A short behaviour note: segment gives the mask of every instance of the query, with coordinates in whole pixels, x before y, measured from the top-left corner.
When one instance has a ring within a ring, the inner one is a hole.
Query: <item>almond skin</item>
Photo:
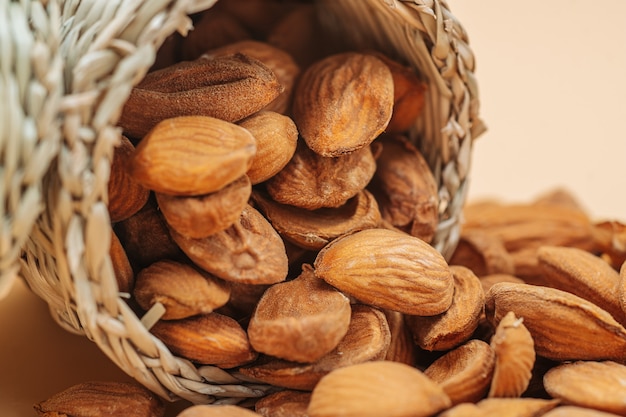
[[[454,288],[453,275],[443,256],[424,241],[401,232],[385,229],[368,229],[341,237],[333,241],[318,253],[314,265],[316,275],[330,284],[361,301],[382,308],[397,311],[407,314],[428,316],[442,313],[448,309],[452,303]]]
[[[164,120],[156,125],[137,147],[132,163],[131,173],[135,179],[145,187],[160,193],[175,195],[202,195],[217,191],[245,174],[256,151],[256,143],[254,137],[246,129],[220,119],[202,116],[186,116]]]

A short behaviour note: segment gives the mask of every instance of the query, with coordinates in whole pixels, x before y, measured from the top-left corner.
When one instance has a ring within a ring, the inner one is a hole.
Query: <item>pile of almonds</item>
[[[265,396],[235,405],[190,406],[179,417],[220,416],[594,416],[626,415],[626,267],[626,227],[617,221],[595,222],[566,191],[547,194],[527,204],[475,203],[466,207],[460,243],[449,261],[430,245],[439,222],[437,184],[426,162],[406,134],[420,114],[426,87],[419,74],[398,60],[378,52],[334,50],[332,43],[322,41],[312,3],[296,1],[223,1],[196,17],[196,29],[186,38],[172,36],[165,43],[152,70],[132,91],[119,120],[124,136],[111,165],[109,207],[113,233],[111,255],[120,289],[139,316],[157,314],[150,331],[177,355],[197,365],[225,369],[239,380],[268,387]],[[106,415],[163,415],[163,405],[152,394],[117,383],[90,383],[74,387],[35,406],[39,415],[77,415],[109,401],[121,407]]]

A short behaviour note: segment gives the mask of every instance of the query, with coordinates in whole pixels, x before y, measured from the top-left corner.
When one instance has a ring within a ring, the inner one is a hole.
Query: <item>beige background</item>
[[[469,32],[471,44],[477,56],[477,76],[480,82],[483,116],[490,129],[475,145],[472,173],[471,199],[492,196],[508,200],[523,201],[554,187],[565,187],[575,194],[593,216],[626,219],[625,205],[626,177],[623,172],[626,155],[625,121],[626,73],[626,3],[622,0],[601,0],[594,2],[579,0],[529,0],[525,1],[481,0],[450,0],[451,9]],[[0,301],[0,416],[34,416],[31,405],[73,384],[91,379],[127,379],[89,340],[62,331],[50,318],[43,303],[19,282],[5,300]]]

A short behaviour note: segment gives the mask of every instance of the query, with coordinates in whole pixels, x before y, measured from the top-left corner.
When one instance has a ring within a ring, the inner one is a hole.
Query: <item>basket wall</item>
[[[39,145],[49,140],[55,143],[46,150],[46,161],[37,160],[42,175],[31,180],[41,209],[17,231],[10,230],[17,238],[11,242],[22,250],[16,253],[1,252],[3,265],[15,266],[18,256],[22,275],[32,290],[47,302],[54,319],[67,330],[83,334],[92,340],[123,370],[159,395],[171,399],[181,397],[196,403],[236,403],[244,398],[261,396],[270,388],[245,381],[239,375],[210,366],[199,367],[174,355],[152,335],[119,294],[109,254],[110,224],[107,209],[107,185],[113,150],[120,139],[120,131],[115,126],[122,107],[131,89],[145,74],[154,61],[156,50],[167,36],[177,30],[184,34],[190,27],[189,14],[211,7],[215,0],[180,0],[103,2],[95,0],[9,3],[12,8],[33,4],[33,10],[45,11],[41,18],[48,23],[47,31],[58,36],[41,36],[58,55],[49,54],[50,64],[59,64],[59,82],[49,87],[50,100],[55,99],[48,135],[42,132],[33,139]],[[411,132],[412,139],[425,155],[440,185],[440,227],[433,245],[446,256],[450,256],[458,240],[461,210],[465,199],[473,140],[482,132],[483,126],[478,114],[478,95],[473,73],[475,61],[467,43],[467,35],[444,1],[346,0],[318,0],[320,15],[328,30],[358,48],[378,49],[411,63],[428,79],[429,87],[424,116]],[[5,218],[16,224],[16,206],[5,194]],[[35,158],[27,150],[23,133],[14,135],[26,156]],[[20,67],[15,63],[8,72],[14,76]],[[29,158],[24,158],[19,167],[28,166]],[[37,123],[43,116],[35,113],[32,117]],[[29,28],[36,35],[36,27]]]

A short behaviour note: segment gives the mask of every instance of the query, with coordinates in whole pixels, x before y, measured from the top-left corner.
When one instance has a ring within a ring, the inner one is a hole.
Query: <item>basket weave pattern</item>
[[[12,129],[2,122],[3,198],[4,219],[0,247],[0,287],[17,273],[17,265],[31,289],[47,302],[56,321],[69,331],[80,333],[93,340],[115,364],[157,394],[172,399],[180,397],[196,403],[236,403],[246,398],[262,396],[270,387],[250,383],[236,373],[211,366],[198,366],[173,354],[147,330],[119,293],[109,255],[110,223],[107,208],[107,186],[113,150],[121,138],[116,123],[129,91],[145,75],[155,58],[156,51],[167,36],[175,31],[185,34],[190,28],[189,14],[210,8],[216,0],[181,0],[104,2],[94,0],[0,2],[0,32],[16,8],[23,18],[9,21],[15,32],[10,50],[23,52],[18,43],[18,31],[28,31],[31,41],[44,51],[37,56],[5,55],[5,37],[0,35],[1,98],[10,104],[0,117],[14,122]],[[474,60],[464,31],[443,0],[317,0],[321,19],[330,32],[357,48],[376,49],[411,63],[430,83],[423,117],[410,134],[428,161],[440,186],[440,225],[433,245],[449,258],[458,240],[461,208],[465,200],[473,140],[485,129],[478,115],[478,97],[474,75]],[[35,107],[27,95],[34,92],[40,100]],[[19,119],[7,108],[15,106]],[[20,91],[9,95],[17,85]]]

